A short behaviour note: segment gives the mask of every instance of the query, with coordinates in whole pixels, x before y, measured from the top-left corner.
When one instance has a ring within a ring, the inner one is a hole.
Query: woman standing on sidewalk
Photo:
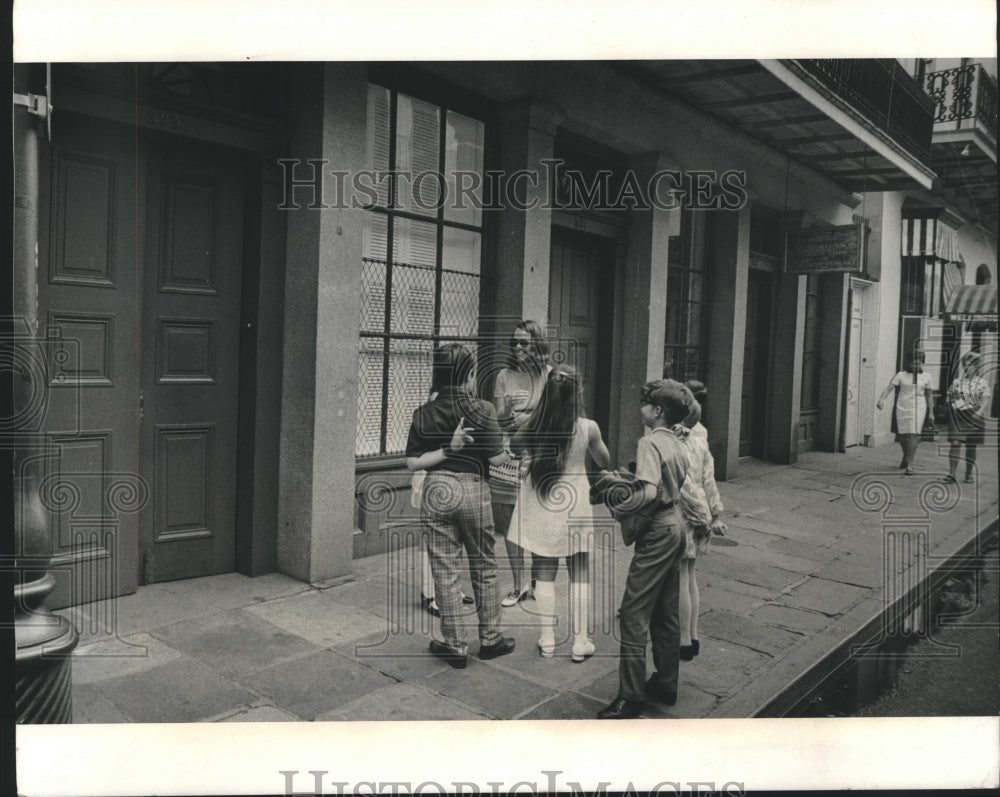
[[[905,475],[912,475],[914,458],[924,425],[928,421],[930,409],[933,403],[932,384],[930,376],[923,371],[924,354],[919,351],[913,351],[908,360],[909,370],[898,372],[893,378],[880,396],[876,406],[880,411],[887,396],[895,390],[894,415],[896,438],[902,449],[903,457],[899,467],[905,469]]]
[[[981,358],[976,352],[968,352],[960,359],[961,374],[952,383],[947,392],[949,457],[949,480],[955,483],[962,444],[966,446],[965,483],[973,483],[976,460],[976,448],[983,443],[985,422],[982,414],[987,402],[989,388],[985,380],[979,374]]]
[[[488,466],[506,461],[493,405],[472,395],[475,378],[475,358],[461,343],[442,345],[434,354],[431,392],[438,395],[414,411],[406,449],[408,470],[427,470],[422,492],[421,516],[441,620],[442,642],[432,639],[429,651],[457,669],[466,667],[468,646],[464,627],[458,623],[462,598],[458,588],[462,548],[466,551],[479,619],[480,659],[491,659],[514,651],[514,639],[501,635],[499,582],[494,554],[495,543],[488,479]]]
[[[589,610],[589,554],[593,538],[593,511],[589,501],[589,484],[586,471],[586,457],[588,452],[599,468],[608,468],[610,456],[597,423],[583,416],[582,387],[578,375],[573,369],[560,365],[550,371],[538,406],[529,420],[512,440],[512,450],[522,454],[528,477],[520,493],[510,526],[510,537],[532,553],[536,603],[542,626],[538,647],[541,657],[552,658],[555,648],[555,581],[559,559],[565,556],[570,580],[571,628],[574,640],[571,654],[573,662],[582,662],[596,650],[587,633]]]
[[[497,375],[494,391],[494,401],[505,443],[509,444],[509,437],[519,431],[528,420],[540,400],[551,367],[548,363],[548,346],[541,327],[533,320],[521,320],[514,329],[509,342],[508,366]],[[504,537],[507,554],[513,578],[513,589],[501,601],[501,606],[510,607],[532,596],[532,589],[527,578],[525,552],[509,537],[509,528],[520,485],[516,465],[513,465],[505,478],[504,469],[495,469],[491,479],[494,521],[497,534]]]

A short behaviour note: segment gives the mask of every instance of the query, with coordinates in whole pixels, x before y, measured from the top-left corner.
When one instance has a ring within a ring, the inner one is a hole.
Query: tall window
[[[428,398],[433,350],[442,341],[476,341],[478,330],[482,236],[482,209],[467,190],[477,179],[481,186],[484,166],[484,123],[442,106],[429,103],[371,83],[368,92],[366,157],[370,170],[389,173],[385,180],[373,179],[375,202],[366,211],[363,259],[358,393],[359,403],[356,455],[361,457],[403,453],[413,410]]]
[[[706,379],[708,297],[704,245],[704,215],[683,211],[679,234],[669,238],[668,259],[667,309],[664,361],[664,375],[677,380]]]
[[[821,341],[821,308],[820,275],[810,274],[807,278],[802,372],[800,408],[802,412],[818,411],[820,403],[820,363]]]

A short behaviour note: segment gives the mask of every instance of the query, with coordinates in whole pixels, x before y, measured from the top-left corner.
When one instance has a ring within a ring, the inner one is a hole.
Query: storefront
[[[824,73],[776,63],[517,63],[391,65],[344,63],[272,65],[244,73],[241,65],[64,66],[55,70],[50,90],[56,109],[50,139],[36,126],[39,168],[39,323],[66,348],[46,430],[56,464],[45,474],[126,474],[144,498],[130,513],[102,511],[109,478],[89,487],[76,514],[59,506],[50,544],[66,577],[63,600],[87,579],[103,585],[89,598],[133,592],[138,584],[234,570],[252,575],[276,570],[315,584],[351,578],[351,560],[411,539],[414,524],[403,453],[412,410],[427,398],[432,348],[443,341],[464,341],[478,349],[481,394],[489,398],[514,323],[528,317],[547,329],[554,360],[571,362],[583,373],[587,413],[598,421],[617,464],[631,460],[642,428],[634,401],[643,382],[663,375],[704,380],[710,392],[704,415],[720,479],[737,474],[741,456],[788,463],[810,447],[833,451],[866,439],[856,399],[874,384],[866,361],[885,330],[877,311],[878,272],[866,267],[860,247],[848,266],[788,256],[787,235],[880,226],[876,205],[860,197],[857,176],[833,179],[858,146],[892,179],[927,182],[918,157],[885,147],[865,123],[812,96]],[[858,238],[882,264],[880,236]],[[73,428],[69,397],[79,397],[81,429]]]

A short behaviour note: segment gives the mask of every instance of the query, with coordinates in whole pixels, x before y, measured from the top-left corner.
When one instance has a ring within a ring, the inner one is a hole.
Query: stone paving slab
[[[473,657],[464,671],[450,668],[445,672],[438,673],[423,680],[422,685],[459,702],[473,710],[492,718],[509,719],[519,715],[557,694],[555,690],[546,688],[481,662]]]
[[[144,671],[173,660],[181,658],[183,654],[148,634],[140,633],[121,640],[117,639],[94,643],[77,648],[74,654],[72,675],[74,683],[83,685]]]
[[[682,681],[678,693],[677,703],[673,706],[669,706],[654,699],[647,697],[645,710],[643,716],[653,719],[686,718],[696,718],[705,716],[713,710],[720,700],[716,695],[703,691],[697,687]]]
[[[90,687],[76,682],[74,677],[72,697],[72,724],[102,724],[127,723],[133,720],[120,711],[116,707]]]
[[[841,614],[852,606],[865,598],[869,593],[868,589],[819,578],[812,578],[792,589],[780,600],[783,604],[816,611],[829,615]]]
[[[710,609],[723,609],[738,614],[746,614],[763,605],[771,598],[760,598],[745,594],[731,591],[721,587],[713,587],[709,588],[701,583],[702,579],[698,577],[699,591],[702,611]]]
[[[737,547],[727,548],[719,548],[718,556],[729,557],[735,561],[771,566],[792,572],[804,575],[810,574],[822,566],[814,560],[789,555],[774,551],[772,548],[760,548],[742,545]]]
[[[246,608],[246,612],[314,645],[324,648],[331,647],[386,630],[389,621],[385,618],[340,602],[327,592],[310,592],[301,595],[285,598]],[[414,613],[423,611],[418,607],[410,607]]]
[[[174,624],[157,629],[155,635],[170,646],[204,663],[223,675],[236,678],[276,663],[314,652],[318,646],[252,615],[247,610],[237,609],[211,616]]]
[[[316,721],[341,721],[370,720],[405,721],[484,720],[485,716],[419,685],[404,683],[397,683],[370,692],[337,708],[316,717]]]
[[[807,559],[823,563],[830,561],[837,557],[837,552],[829,547],[792,539],[779,539],[768,545],[768,550],[802,559]]]
[[[606,706],[608,701],[603,702],[589,696],[574,692],[565,692],[550,699],[521,716],[520,719],[535,720],[594,719],[597,713]]]
[[[859,562],[847,557],[832,562],[815,571],[813,575],[820,578],[863,587],[878,588],[884,586],[885,579],[881,566],[872,566],[869,559],[863,559]]]
[[[813,634],[830,625],[830,618],[820,613],[774,604],[768,604],[757,609],[749,614],[757,622],[770,626],[774,626],[802,634]]]
[[[680,681],[681,693],[690,685],[716,696],[723,697],[738,689],[762,667],[767,665],[774,659],[770,655],[739,645],[734,645],[724,640],[710,638],[699,632],[702,637],[700,641],[701,652],[690,662],[681,662]]]
[[[274,706],[268,705],[262,705],[252,707],[229,714],[215,721],[219,722],[300,722],[301,718]]]
[[[132,721],[148,723],[200,721],[255,702],[258,696],[222,677],[204,665],[186,658],[167,663],[143,672],[94,683],[92,689]]]
[[[766,565],[740,561],[728,557],[718,556],[710,556],[704,558],[699,567],[706,571],[738,581],[770,589],[784,589],[802,580],[805,576],[803,574]]]
[[[392,684],[394,680],[371,668],[331,651],[321,651],[255,671],[241,680],[241,684],[272,700],[276,706],[309,721],[361,695]]]
[[[725,611],[713,609],[703,614],[700,619],[700,635],[727,641],[731,644],[737,644],[762,653],[774,654],[796,643],[800,635],[772,627],[766,626],[748,617]]]
[[[380,633],[349,643],[335,647],[333,650],[348,658],[352,658],[398,681],[417,682],[450,668],[446,663],[429,653],[430,634],[416,631],[412,633],[403,632],[391,635]]]
[[[705,592],[723,589],[739,595],[745,595],[752,598],[765,601],[771,600],[781,593],[781,590],[736,581],[711,572],[699,565],[697,572],[697,577],[700,588]],[[705,559],[700,557],[698,561],[704,563]]]

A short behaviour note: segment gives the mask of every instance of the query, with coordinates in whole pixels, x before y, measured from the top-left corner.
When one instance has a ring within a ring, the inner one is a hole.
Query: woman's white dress
[[[534,488],[530,476],[522,483],[511,521],[508,539],[535,554],[548,557],[564,557],[575,553],[591,551],[593,541],[593,509],[589,502],[589,486],[585,464],[590,428],[594,421],[580,417],[577,422],[567,455],[564,473],[553,485],[548,497],[543,501]]]

